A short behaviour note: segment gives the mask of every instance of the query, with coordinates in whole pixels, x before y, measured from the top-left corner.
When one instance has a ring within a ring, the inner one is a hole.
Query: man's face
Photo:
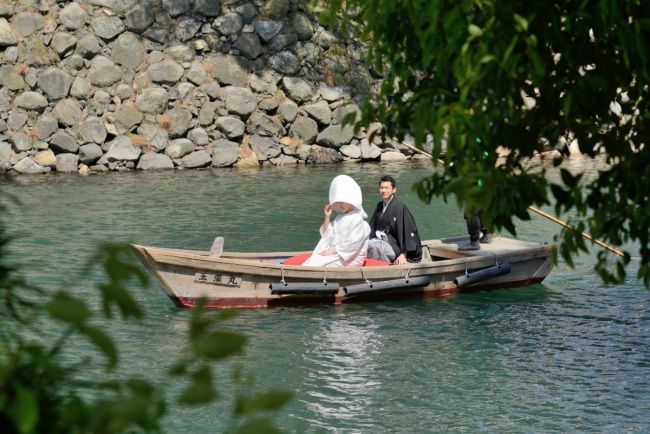
[[[390,200],[393,195],[395,194],[396,190],[389,181],[384,181],[380,183],[379,190],[380,195],[382,199],[382,200],[386,201]]]

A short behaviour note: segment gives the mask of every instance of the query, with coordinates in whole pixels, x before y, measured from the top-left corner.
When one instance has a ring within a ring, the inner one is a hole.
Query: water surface
[[[650,294],[631,276],[623,286],[604,287],[591,268],[596,260],[596,250],[577,259],[575,270],[560,263],[543,284],[521,289],[463,294],[444,299],[412,300],[353,305],[243,311],[229,326],[251,337],[246,353],[235,361],[253,381],[252,389],[234,385],[230,378],[232,363],[218,369],[222,401],[202,409],[171,408],[164,424],[169,433],[213,433],[228,428],[231,398],[238,392],[278,387],[295,391],[294,400],[275,417],[276,423],[288,432],[372,433],[381,432],[647,432],[650,422]],[[79,281],[79,273],[99,242],[126,241],[149,245],[207,250],[215,236],[225,236],[227,251],[308,250],[316,244],[330,180],[341,172],[353,176],[362,187],[366,212],[371,212],[378,200],[377,181],[382,174],[391,174],[398,179],[398,197],[410,206],[424,239],[464,234],[466,225],[456,204],[435,200],[428,206],[419,201],[410,186],[430,172],[430,167],[411,163],[278,168],[258,170],[221,170],[126,173],[93,176],[59,175],[17,178],[12,182],[0,181],[0,188],[17,196],[24,205],[9,217],[11,232],[21,237],[12,247],[13,259],[24,264],[27,279],[46,287],[64,286],[93,302],[98,275]],[[112,329],[121,347],[122,375],[142,375],[157,382],[184,344],[188,312],[175,308],[155,281],[148,289],[133,288],[148,315],[140,324],[122,323]],[[518,224],[518,238],[533,241],[551,241],[560,227],[535,215],[531,221]],[[84,341],[74,347],[80,357],[91,351]]]

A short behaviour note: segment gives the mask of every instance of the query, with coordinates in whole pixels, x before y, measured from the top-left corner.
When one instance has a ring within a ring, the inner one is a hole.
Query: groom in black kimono
[[[377,206],[370,221],[371,233],[368,248],[368,257],[398,264],[404,264],[408,262],[420,262],[422,255],[421,240],[414,219],[406,206],[395,197],[396,189],[395,179],[390,176],[383,176],[379,184],[379,192],[382,199]]]

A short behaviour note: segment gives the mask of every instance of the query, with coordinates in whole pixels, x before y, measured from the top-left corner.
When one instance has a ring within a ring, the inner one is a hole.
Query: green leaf
[[[234,412],[237,415],[245,415],[264,410],[276,410],[280,408],[290,401],[292,397],[292,393],[290,392],[277,390],[270,390],[272,391],[263,392],[251,397],[240,397],[237,402]]]
[[[13,383],[14,389],[16,395],[7,412],[13,421],[20,434],[33,433],[38,421],[38,416],[39,412],[36,395],[33,391],[19,383]]]
[[[513,17],[515,24],[515,28],[520,32],[524,32],[528,31],[528,26],[529,26],[528,22],[524,17],[520,15],[515,13]]]
[[[246,342],[246,338],[242,335],[237,333],[224,331],[219,331],[215,332],[205,332],[192,339],[192,347],[196,354],[214,359],[224,358],[235,353],[241,352]]]
[[[282,434],[282,431],[275,428],[271,420],[266,418],[254,418],[256,419],[249,420],[235,429],[234,434]]]
[[[194,405],[199,404],[203,404],[211,401],[216,398],[217,394],[213,387],[212,380],[212,373],[208,365],[203,365],[191,374],[192,381],[179,397],[178,401],[182,403]]]
[[[483,33],[482,29],[476,25],[474,24],[469,24],[468,27],[468,31],[472,37],[480,37]]]
[[[50,316],[58,320],[72,325],[81,326],[92,316],[92,313],[84,301],[70,295],[62,291],[55,294],[52,298],[46,305],[48,311]]]

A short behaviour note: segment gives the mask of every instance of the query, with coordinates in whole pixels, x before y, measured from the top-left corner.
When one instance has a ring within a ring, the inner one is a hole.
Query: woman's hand
[[[324,211],[325,217],[328,221],[331,216],[332,212],[332,208],[330,204],[328,204],[324,207]]]

